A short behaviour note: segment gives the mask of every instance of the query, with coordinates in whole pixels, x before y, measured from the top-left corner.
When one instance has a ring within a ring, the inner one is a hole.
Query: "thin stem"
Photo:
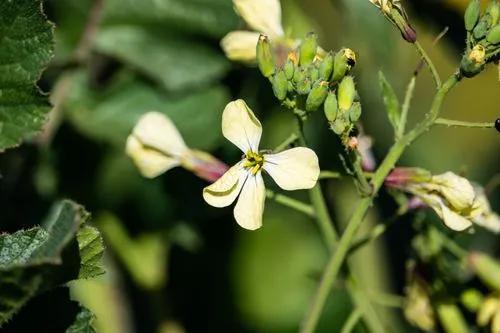
[[[405,300],[403,296],[386,293],[382,292],[372,291],[368,293],[373,303],[386,307],[397,308],[402,308]]]
[[[386,330],[383,324],[380,320],[378,315],[373,306],[369,297],[364,289],[356,283],[356,281],[353,276],[350,276],[347,282],[348,289],[350,291],[354,301],[357,306],[362,312],[364,321],[368,327],[370,332],[375,333],[385,333]]]
[[[372,229],[368,235],[359,240],[354,242],[351,246],[349,250],[349,255],[355,252],[361,248],[377,239],[385,233],[389,228],[391,226],[398,220],[399,214],[390,218],[387,222],[383,224],[379,224]]]
[[[400,120],[396,133],[396,139],[397,139],[401,138],[404,134],[406,127],[407,120],[410,107],[412,98],[413,96],[416,83],[416,77],[417,76],[413,75],[407,87],[404,102],[402,107],[402,111]]]
[[[407,147],[411,143],[431,127],[438,116],[445,97],[452,87],[454,87],[460,79],[459,74],[453,74],[439,90],[434,98],[431,109],[424,120],[420,123],[411,131],[394,144],[377,170],[372,180],[373,192],[371,196],[362,199],[352,215],[335,251],[331,256],[327,264],[317,291],[310,308],[304,319],[301,330],[302,333],[312,333],[315,329],[325,303],[333,283],[337,277],[354,238],[366,215],[373,202],[375,196],[378,192],[383,184],[384,180],[393,168]]]
[[[340,173],[339,172],[327,171],[321,171],[319,177],[320,181],[322,179],[338,179],[342,177]]]
[[[359,308],[355,308],[351,313],[341,329],[341,333],[351,333],[354,329],[361,318],[362,313],[360,309]]]
[[[424,60],[430,70],[436,84],[437,89],[440,89],[442,84],[441,79],[437,70],[427,53],[423,48],[417,40],[414,44],[416,48]]]
[[[310,205],[304,203],[300,201],[284,195],[275,193],[271,190],[266,190],[266,198],[276,201],[275,202],[287,207],[291,208],[304,214],[310,217],[314,218],[315,216],[314,208]]]
[[[435,122],[436,125],[444,125],[450,127],[456,127],[477,128],[484,128],[482,129],[490,128],[494,128],[495,126],[494,122],[475,122],[461,121],[442,118],[438,118]]]
[[[294,143],[294,142],[298,140],[299,138],[296,133],[293,133],[279,145],[273,150],[276,153],[280,152],[284,150]]]

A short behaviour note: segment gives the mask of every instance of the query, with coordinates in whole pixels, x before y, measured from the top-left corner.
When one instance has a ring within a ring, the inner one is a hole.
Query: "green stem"
[[[384,333],[387,331],[382,323],[379,319],[378,315],[373,306],[370,299],[366,293],[364,289],[357,284],[353,276],[350,276],[347,282],[348,289],[350,292],[356,305],[361,311],[365,322],[369,328],[370,333]]]
[[[436,68],[427,53],[423,48],[418,41],[414,43],[414,44],[416,48],[422,57],[426,64],[430,70],[434,80],[436,84],[437,89],[440,89],[442,84],[441,81],[439,74]]]
[[[461,121],[442,118],[438,118],[435,122],[436,125],[444,125],[450,127],[457,127],[476,128],[494,128],[495,124],[492,122],[475,122]]]
[[[266,197],[273,200],[278,203],[282,205],[293,209],[313,218],[315,217],[314,208],[310,205],[304,203],[300,201],[281,194],[278,194],[270,190],[266,190]]]
[[[407,120],[412,98],[413,96],[416,83],[416,76],[414,75],[411,79],[407,87],[404,102],[402,107],[402,111],[400,120],[396,133],[396,138],[397,140],[401,138],[404,134],[406,127]]]
[[[339,172],[327,171],[321,171],[319,177],[320,181],[322,179],[338,179],[342,177],[340,173]]]
[[[349,255],[368,244],[375,240],[386,232],[388,228],[394,224],[399,216],[400,215],[396,215],[388,220],[387,222],[383,224],[379,224],[373,228],[367,236],[354,242],[351,246],[349,250]]]
[[[420,123],[411,131],[394,144],[377,170],[372,180],[373,192],[371,196],[362,199],[352,215],[335,251],[331,256],[327,264],[317,291],[309,310],[302,324],[301,333],[313,333],[321,315],[323,308],[332,286],[339,273],[341,267],[357,232],[373,202],[374,198],[383,184],[385,179],[396,164],[408,145],[431,127],[438,116],[445,97],[452,87],[454,87],[460,79],[459,74],[453,74],[437,92],[432,105],[431,109],[424,120]]]
[[[354,329],[361,318],[362,313],[360,309],[359,308],[355,308],[351,313],[341,329],[341,333],[351,333]]]
[[[292,144],[299,139],[296,133],[293,133],[279,145],[273,150],[273,152],[278,153],[286,149],[287,148]]]

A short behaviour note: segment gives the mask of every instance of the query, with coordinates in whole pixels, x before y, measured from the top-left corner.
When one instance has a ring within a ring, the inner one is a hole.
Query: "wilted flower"
[[[415,168],[396,168],[386,179],[386,185],[408,192],[416,196],[435,211],[448,227],[456,231],[462,231],[476,224],[496,233],[500,232],[500,219],[496,213],[492,212],[489,204],[483,192],[480,188],[474,188],[472,184],[466,179],[451,172],[433,176],[426,170]]]
[[[233,0],[234,7],[237,12],[244,20],[253,31],[234,31],[227,34],[221,41],[221,46],[229,59],[237,61],[251,62],[255,60],[256,56],[256,45],[261,34],[268,36],[271,40],[284,40],[284,33],[281,21],[281,9],[279,0]]]
[[[228,168],[226,165],[209,154],[205,152],[188,148],[173,122],[165,115],[159,112],[148,112],[142,116],[127,139],[126,148],[127,155],[131,157],[143,176],[149,178],[153,178],[177,166],[181,166],[193,172],[199,177],[209,181],[216,181]]]
[[[407,41],[411,43],[416,43],[417,37],[415,30],[411,27],[408,16],[405,11],[399,0],[368,0],[373,4],[379,8],[386,18],[390,21],[399,29],[401,33],[403,38]]]
[[[408,285],[405,289],[406,296],[404,306],[403,308],[405,317],[407,318],[409,322],[418,327],[424,331],[430,331],[436,327],[434,311],[432,307],[431,300],[429,294],[429,289],[424,280],[414,274],[413,275]]]
[[[282,189],[289,190],[308,189],[314,187],[319,176],[320,171],[316,154],[310,149],[302,147],[293,148],[276,154],[263,153],[258,150],[262,132],[261,124],[252,111],[243,100],[237,100],[228,104],[223,112],[222,125],[223,136],[237,146],[244,154],[242,160],[232,167],[217,181],[203,190],[203,196],[206,202],[215,207],[227,207],[240,195],[234,209],[234,216],[238,224],[246,229],[253,230],[258,229],[262,224],[265,196],[265,188],[262,175],[262,170],[266,171]]]

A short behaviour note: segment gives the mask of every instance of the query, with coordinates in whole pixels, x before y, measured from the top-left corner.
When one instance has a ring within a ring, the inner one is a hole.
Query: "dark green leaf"
[[[229,67],[229,63],[222,54],[200,42],[195,42],[185,38],[179,38],[167,32],[155,33],[142,28],[131,26],[119,26],[104,29],[96,38],[96,48],[101,52],[117,58],[133,66],[152,79],[163,85],[168,90],[182,91],[191,88],[206,85],[212,81],[219,79],[225,74]]]
[[[87,309],[82,307],[76,318],[75,322],[66,330],[66,333],[96,333],[96,332],[92,324],[95,319],[95,315],[91,311]]]
[[[394,90],[381,71],[379,73],[379,81],[382,92],[382,95],[388,116],[389,119],[394,129],[397,130],[400,121],[401,115],[400,103]]]
[[[51,58],[53,51],[53,35],[52,26],[46,19],[41,10],[41,2],[36,0],[24,0],[8,1],[2,0],[0,4],[0,135],[0,152],[19,144],[22,139],[39,131],[44,122],[49,107],[47,99],[38,89],[35,85],[43,70]]]

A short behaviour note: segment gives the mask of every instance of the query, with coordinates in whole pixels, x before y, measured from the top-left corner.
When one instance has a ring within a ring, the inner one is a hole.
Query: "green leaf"
[[[229,67],[229,63],[221,53],[197,41],[191,41],[185,37],[180,38],[164,32],[158,33],[134,26],[118,26],[104,29],[96,38],[96,47],[98,51],[117,58],[124,62],[129,64],[162,85],[169,91],[181,91],[190,88],[202,86],[219,79],[226,73]]]
[[[104,252],[103,240],[98,230],[94,227],[88,225],[84,225],[77,234],[77,239],[79,247],[81,262],[80,270],[78,278],[81,279],[91,278],[105,273],[102,263],[102,259]]]
[[[66,330],[66,333],[97,333],[93,326],[93,323],[95,319],[95,315],[89,310],[83,307],[82,307],[76,318],[74,323]]]
[[[232,1],[228,0],[106,0],[104,24],[129,24],[131,23],[136,24],[155,25],[167,30],[177,29],[179,31],[195,32],[204,34],[219,38],[229,31],[235,29],[238,23],[238,19],[233,9]]]
[[[201,91],[190,93],[173,98],[133,78],[124,82],[118,82],[110,88],[103,91],[95,91],[90,88],[84,73],[79,73],[75,79],[75,83],[71,88],[71,94],[68,98],[65,108],[73,125],[83,134],[95,140],[107,142],[123,149],[127,137],[142,114],[149,111],[154,110],[164,113],[169,116],[176,125],[189,147],[206,150],[214,148],[218,144],[221,137],[220,125],[221,115],[225,105],[228,101],[228,95],[225,88],[217,86]]]
[[[398,128],[401,116],[401,110],[399,101],[396,94],[394,90],[382,72],[380,70],[379,75],[379,81],[382,93],[383,100],[385,105],[389,120],[394,129],[397,130]]]
[[[65,200],[54,206],[51,213],[42,226],[12,234],[6,234],[0,235],[0,326],[8,320],[31,298],[42,291],[56,286],[76,278],[81,275],[87,278],[102,274],[103,270],[99,266],[95,257],[101,257],[103,252],[102,240],[89,242],[87,241],[96,237],[94,232],[89,233],[89,227],[85,226],[82,234],[78,235],[79,229],[88,219],[88,213],[79,205],[71,201]],[[78,253],[78,249],[75,239],[75,234],[80,242],[81,253]]]
[[[17,145],[26,137],[32,135],[41,129],[49,109],[48,99],[38,89],[35,84],[51,58],[53,53],[53,27],[46,19],[41,9],[41,2],[36,0],[25,0],[7,1],[0,1],[0,138],[0,152]]]

